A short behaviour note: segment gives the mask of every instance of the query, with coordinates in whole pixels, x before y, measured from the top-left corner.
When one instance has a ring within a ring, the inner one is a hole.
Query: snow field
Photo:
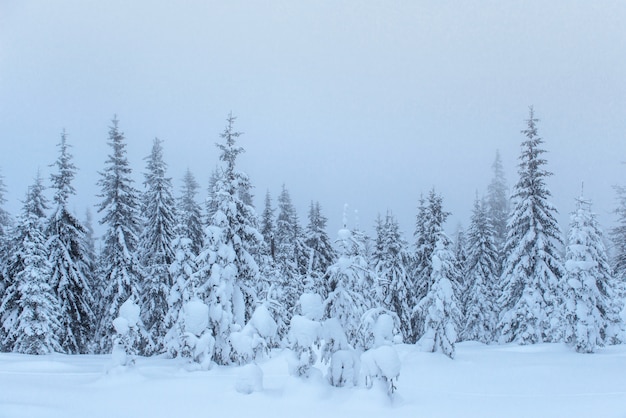
[[[60,355],[36,356],[0,354],[0,418],[167,417],[179,417],[204,415],[272,417],[293,416],[304,417],[338,417],[343,416],[376,417],[388,416],[413,418],[462,417],[567,417],[626,418],[626,345],[603,348],[593,355],[579,354],[560,344],[486,346],[478,343],[457,344],[457,358],[451,360],[440,354],[427,353],[412,345],[396,345],[402,366],[395,396],[389,400],[384,387],[333,388],[319,372],[314,372],[308,380],[290,376],[287,365],[288,351],[277,352],[272,359],[258,364],[262,375],[262,389],[255,387],[248,395],[237,389],[243,383],[258,384],[259,371],[254,366],[236,367],[215,367],[207,371],[187,371],[185,360],[138,357],[134,367],[114,367],[110,356]]]

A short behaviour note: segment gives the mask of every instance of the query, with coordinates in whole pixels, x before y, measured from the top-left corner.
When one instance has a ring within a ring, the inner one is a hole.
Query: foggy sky
[[[333,238],[340,225],[344,203],[359,211],[360,227],[371,231],[376,215],[392,209],[411,243],[418,197],[433,187],[444,196],[444,209],[453,212],[446,229],[452,232],[460,222],[467,227],[475,194],[486,192],[496,148],[501,152],[510,187],[517,180],[517,157],[529,106],[533,104],[547,151],[548,169],[555,173],[548,181],[564,232],[582,181],[605,229],[614,224],[615,184],[626,184],[626,86],[626,1],[554,1],[327,1],[168,1],[0,0],[0,165],[8,190],[8,210],[17,215],[28,186],[39,168],[47,183],[62,129],[66,129],[78,169],[72,206],[82,220],[85,208],[99,202],[97,182],[110,148],[106,144],[110,122],[116,113],[126,137],[137,188],[143,189],[143,174],[154,136],[161,138],[177,195],[183,173],[188,166],[202,186],[201,197],[205,198],[209,175],[219,161],[215,145],[229,112],[237,116],[236,128],[244,133],[239,142],[246,150],[238,165],[251,176],[260,213],[266,189],[276,198],[285,182],[304,225],[309,202],[318,199],[330,220],[328,232]]]

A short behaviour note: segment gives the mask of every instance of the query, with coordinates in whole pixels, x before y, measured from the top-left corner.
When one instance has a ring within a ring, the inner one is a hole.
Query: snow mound
[[[314,321],[322,319],[323,314],[323,302],[321,297],[319,294],[311,293],[305,293],[300,296],[299,300],[299,304],[301,309],[302,316]]]
[[[133,302],[131,297],[120,306],[119,311],[119,317],[124,318],[127,322],[127,326],[131,328],[135,327],[139,321],[140,313],[140,308],[137,304]]]
[[[129,333],[130,327],[127,319],[122,317],[118,317],[113,320],[113,325],[116,332],[121,335],[125,335]]]
[[[235,386],[236,391],[243,394],[250,394],[253,392],[263,390],[263,371],[257,364],[251,363],[239,368],[239,369]]]
[[[270,339],[275,337],[277,332],[278,327],[276,323],[268,309],[263,305],[256,308],[249,322],[249,323],[258,333],[261,337]]]
[[[394,341],[394,319],[390,315],[386,314],[381,314],[377,319],[373,329],[373,333],[376,347],[377,346],[392,344]]]
[[[209,306],[198,300],[194,300],[187,303],[183,306],[185,330],[186,331],[191,333],[198,337],[202,335],[204,331],[208,328],[209,322]]]
[[[308,347],[314,344],[321,336],[321,323],[314,321],[302,316],[297,315],[292,318],[289,334],[289,339],[292,343],[302,347]]]

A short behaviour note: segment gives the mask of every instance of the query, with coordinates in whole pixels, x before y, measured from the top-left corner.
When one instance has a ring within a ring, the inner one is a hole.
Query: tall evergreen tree
[[[143,275],[137,254],[138,236],[140,232],[139,205],[139,192],[134,186],[131,177],[132,170],[127,159],[125,138],[118,126],[118,121],[115,117],[110,128],[108,143],[112,150],[106,161],[104,170],[98,183],[102,190],[100,196],[102,200],[97,211],[105,213],[100,223],[107,226],[103,239],[101,280],[104,287],[98,334],[101,352],[110,352],[114,335],[113,320],[118,317],[120,306],[130,298],[136,303],[140,300]]]
[[[174,254],[172,243],[175,237],[176,218],[175,211],[175,203],[172,193],[171,179],[165,176],[167,166],[163,159],[162,141],[155,138],[150,155],[146,158],[147,166],[144,183],[146,190],[143,195],[142,212],[144,224],[139,243],[140,259],[145,277],[143,282],[141,300],[142,319],[148,333],[154,345],[150,351],[158,353],[163,349],[163,340],[167,331],[167,327],[164,320],[168,310],[168,296],[173,283],[169,270],[170,266],[174,260]]]
[[[181,317],[183,314],[184,305],[189,302],[198,299],[198,291],[201,285],[198,281],[199,277],[196,273],[198,269],[195,259],[198,256],[194,253],[192,240],[184,237],[178,237],[174,239],[173,247],[175,256],[169,270],[172,277],[173,283],[168,296],[168,311],[164,321],[168,331],[164,339],[164,347],[169,354],[173,356],[181,355],[184,350],[185,344],[185,329],[181,326]]]
[[[62,350],[58,338],[60,308],[54,291],[49,283],[51,273],[44,231],[45,212],[47,205],[43,192],[44,188],[39,173],[34,184],[29,188],[22,212],[13,237],[12,254],[8,271],[10,275],[10,283],[3,296],[0,308],[3,329],[1,345],[4,351],[13,351],[28,354],[44,354]]]
[[[8,261],[10,254],[10,245],[11,241],[9,237],[12,224],[11,216],[4,208],[6,201],[5,197],[6,189],[4,182],[4,177],[0,173],[0,294],[3,294],[8,285],[7,270]],[[2,328],[0,323],[0,342],[1,340],[1,330]]]
[[[260,232],[262,233],[266,247],[266,251],[274,262],[276,259],[276,245],[275,240],[276,228],[274,216],[275,209],[273,208],[271,196],[269,190],[268,190],[265,197],[263,214],[262,212],[260,223]]]
[[[245,150],[236,145],[236,139],[242,134],[234,130],[235,118],[230,114],[224,132],[220,135],[224,143],[216,144],[221,151],[220,158],[224,166],[215,187],[215,201],[219,204],[206,231],[205,247],[197,258],[200,287],[199,295],[212,310],[210,324],[216,341],[214,359],[218,364],[230,364],[234,359],[229,335],[238,327],[242,327],[250,317],[255,307],[257,295],[253,293],[259,277],[259,268],[251,253],[262,246],[262,237],[256,226],[254,209],[240,199],[239,191],[244,184],[249,182],[247,175],[236,169],[237,157]]]
[[[412,334],[411,319],[413,306],[410,305],[411,283],[409,272],[410,256],[407,243],[402,236],[396,219],[389,211],[384,220],[379,217],[376,228],[377,232],[376,245],[373,256],[374,272],[377,279],[377,285],[381,306],[396,314],[400,321],[401,332],[404,340],[408,341]]]
[[[488,187],[487,201],[488,215],[493,226],[494,234],[494,243],[499,254],[498,274],[500,274],[504,255],[504,247],[507,236],[507,224],[509,213],[509,209],[508,188],[499,150],[496,150],[496,155],[492,167],[494,175]]]
[[[4,177],[0,172],[0,237],[7,235],[12,224],[10,213],[5,210],[4,205],[6,204],[6,200],[5,195],[7,191],[6,186],[4,182]]]
[[[93,310],[95,303],[91,287],[93,279],[86,239],[86,230],[79,220],[67,209],[69,197],[76,193],[72,185],[76,170],[64,130],[59,145],[59,156],[54,165],[58,171],[51,175],[52,186],[55,191],[54,200],[55,208],[48,222],[46,234],[48,238],[48,246],[51,269],[51,278],[50,283],[60,304],[59,318],[61,322],[59,339],[63,350],[68,353],[88,353],[88,345],[95,332],[95,316]]]
[[[299,222],[296,210],[293,204],[289,192],[284,184],[281,193],[278,198],[278,209],[279,211],[276,222],[276,232],[275,236],[276,250],[276,262],[282,276],[282,283],[284,300],[281,301],[284,305],[288,312],[292,313],[300,295],[304,292],[304,281],[307,271],[308,252],[304,240],[304,234]]]
[[[348,343],[354,347],[358,340],[358,331],[362,315],[371,307],[363,291],[369,270],[368,262],[363,255],[362,243],[355,239],[353,232],[346,228],[346,217],[344,213],[344,227],[339,231],[336,243],[338,254],[338,260],[329,268],[328,277],[329,292],[324,304],[326,319],[336,319],[339,323],[348,340]]]
[[[556,320],[560,315],[559,306],[562,302],[559,295],[560,283],[563,276],[563,266],[557,245],[563,245],[556,218],[557,210],[548,200],[551,194],[546,184],[546,178],[552,174],[545,169],[546,161],[543,155],[546,151],[542,147],[543,139],[538,136],[536,123],[538,122],[531,106],[527,127],[522,132],[526,139],[522,142],[519,169],[519,179],[514,188],[513,197],[513,209],[508,223],[509,230],[505,247],[506,261],[502,276],[503,291],[499,304],[503,309],[500,318],[499,328],[501,333],[501,341],[525,344],[559,340],[561,334]]]
[[[204,233],[202,225],[202,211],[200,206],[196,200],[197,193],[199,186],[193,175],[188,168],[183,178],[183,185],[181,191],[181,195],[178,202],[178,214],[179,218],[178,227],[178,236],[188,238],[191,242],[191,251],[197,255],[202,250]]]
[[[219,168],[215,168],[211,173],[209,180],[208,192],[208,196],[206,200],[206,225],[210,225],[214,216],[218,209],[219,203],[219,198],[218,193],[219,189],[219,182],[223,180],[221,178],[222,172]]]
[[[415,235],[416,243],[415,245],[416,249],[414,260],[413,284],[413,293],[411,296],[411,304],[414,306],[420,302],[428,293],[433,284],[432,265],[432,259],[436,244],[439,237],[443,230],[443,225],[450,214],[442,209],[443,198],[432,189],[429,193],[427,199],[421,198],[417,214]],[[412,326],[413,334],[409,342],[416,342],[422,335],[424,331],[424,326],[423,319],[414,316]]]
[[[330,239],[326,231],[327,219],[321,212],[321,207],[319,202],[311,202],[308,217],[308,222],[305,233],[305,243],[308,253],[308,257],[305,287],[305,291],[309,293],[319,293],[324,298],[327,294],[326,284],[324,278],[328,269],[333,263],[336,257],[335,252]]]
[[[454,254],[451,248],[451,242],[441,229],[437,234],[437,238],[432,256],[431,269],[431,285],[428,289],[426,296],[416,305],[414,311],[416,316],[423,319],[423,331],[420,337],[419,342],[423,348],[433,352],[441,352],[451,358],[455,357],[455,345],[458,335],[458,330],[462,314],[458,304],[456,285],[454,279],[457,274],[455,266]]]
[[[461,294],[457,295],[461,304],[460,308],[463,310],[464,304],[464,298],[462,297],[467,289],[468,285],[468,265],[467,242],[465,230],[460,224],[457,228],[456,235],[453,245],[453,250],[456,270],[458,274],[457,280]]]
[[[477,197],[474,204],[468,236],[467,246],[468,250],[467,284],[464,302],[465,310],[464,314],[465,324],[460,337],[464,340],[473,340],[488,343],[493,341],[498,320],[498,313],[495,305],[496,303],[498,270],[498,253],[494,241],[494,230],[489,217],[486,201]]]
[[[563,283],[567,297],[565,305],[566,309],[565,317],[566,321],[565,340],[579,352],[590,353],[595,351],[596,347],[619,341],[620,318],[619,314],[622,307],[616,294],[615,284],[602,238],[602,234],[595,216],[591,211],[591,203],[581,197],[577,199],[577,210],[571,214],[566,253],[566,279]]]

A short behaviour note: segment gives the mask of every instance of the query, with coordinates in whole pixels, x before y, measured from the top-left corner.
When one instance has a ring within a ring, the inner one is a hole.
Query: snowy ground
[[[626,417],[626,346],[608,347],[593,355],[578,354],[561,345],[514,346],[486,346],[474,343],[458,344],[456,360],[450,360],[442,355],[419,352],[414,346],[398,346],[402,363],[402,370],[395,399],[389,400],[380,388],[333,388],[318,379],[304,381],[288,376],[286,353],[280,353],[271,360],[261,364],[264,375],[263,390],[246,396],[235,389],[241,369],[217,367],[205,372],[186,372],[183,362],[163,359],[139,359],[132,370],[111,369],[111,356],[34,356],[0,354],[0,418],[27,417],[176,417],[199,416],[243,417],[333,417],[337,416],[354,417],[510,417]]]

